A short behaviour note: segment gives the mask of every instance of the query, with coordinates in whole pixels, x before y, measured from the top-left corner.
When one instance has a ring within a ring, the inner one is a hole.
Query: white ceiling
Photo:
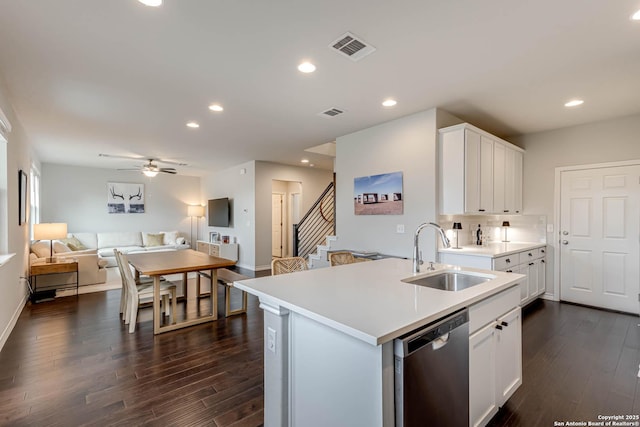
[[[640,113],[640,22],[629,19],[640,7],[640,0],[484,0],[320,0],[225,0],[166,0],[161,8],[146,7],[134,0],[0,0],[0,72],[9,88],[11,101],[42,162],[108,167],[132,166],[132,162],[98,157],[99,153],[152,156],[186,162],[190,167],[176,167],[180,173],[197,175],[254,159],[296,164],[305,156],[319,167],[332,168],[331,158],[303,150],[335,139],[339,136],[418,111],[438,106],[501,137],[534,132]],[[328,48],[329,43],[349,30],[377,48],[374,53],[355,63]],[[317,64],[317,72],[306,76],[295,69],[304,58]],[[347,111],[332,120],[316,115],[331,106]],[[583,97],[585,105],[569,110],[562,104],[573,97]],[[399,101],[395,108],[383,108],[380,103],[389,96]],[[211,113],[207,107],[216,101],[225,107],[224,113]],[[191,119],[202,125],[196,130],[184,126]]]

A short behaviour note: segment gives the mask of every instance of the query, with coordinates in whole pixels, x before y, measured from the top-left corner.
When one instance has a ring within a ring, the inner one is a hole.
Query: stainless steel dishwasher
[[[395,403],[396,427],[433,426],[467,426],[469,422],[469,343],[468,310],[463,309],[394,340],[395,370]]]

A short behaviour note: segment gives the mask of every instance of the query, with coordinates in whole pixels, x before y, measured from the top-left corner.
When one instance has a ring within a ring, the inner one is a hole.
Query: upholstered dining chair
[[[133,333],[136,327],[137,315],[141,299],[152,298],[154,290],[153,283],[137,284],[128,262],[126,255],[119,251],[114,250],[118,265],[123,278],[123,284],[127,289],[125,295],[125,301],[123,315],[125,324],[129,324],[129,333]],[[177,295],[176,286],[169,281],[165,281],[160,284],[160,295],[162,298],[162,307],[166,315],[171,315],[172,322],[176,322],[176,311]]]
[[[272,275],[276,275],[290,273],[292,272],[308,270],[308,265],[305,259],[301,257],[287,257],[283,258],[279,258],[273,259],[271,265]]]
[[[127,289],[128,289],[125,278],[125,275],[122,269],[124,268],[117,254],[116,254],[115,258],[118,268],[122,282],[121,291],[120,311],[124,321],[125,309],[128,294]],[[154,279],[149,276],[141,276],[138,278],[136,278],[136,285],[152,285]],[[164,282],[167,280],[163,277],[161,277],[160,281]],[[114,248],[114,253],[117,251],[123,253]],[[127,265],[127,269],[131,267]]]
[[[329,260],[330,266],[334,266],[355,263],[356,260],[352,253],[348,251],[339,251],[337,252],[333,252],[329,254]]]

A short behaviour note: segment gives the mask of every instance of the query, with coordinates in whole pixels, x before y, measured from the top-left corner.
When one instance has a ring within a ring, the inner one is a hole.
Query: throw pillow
[[[71,238],[60,239],[60,243],[61,242],[65,244],[73,251],[84,250],[88,248],[80,241],[80,240],[75,237],[71,237]]]
[[[162,232],[160,233],[164,233],[164,245],[174,245],[176,244],[176,240],[178,236],[178,231],[172,231],[168,232]]]
[[[38,258],[43,258],[50,257],[50,245],[49,241],[39,241],[31,245],[31,251],[36,254]]]
[[[63,243],[59,241],[54,241],[53,246],[53,250],[55,254],[62,253],[66,253],[71,252],[71,250],[68,246]]]
[[[157,246],[163,246],[164,234],[165,233],[161,233],[157,234],[147,234],[147,245],[148,247]]]

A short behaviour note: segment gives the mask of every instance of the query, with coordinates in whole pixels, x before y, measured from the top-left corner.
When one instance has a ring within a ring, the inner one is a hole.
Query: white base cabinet
[[[238,243],[212,243],[204,241],[196,241],[196,250],[201,252],[206,253],[212,256],[238,261]]]
[[[518,305],[521,290],[516,286],[469,308],[470,324],[469,351],[469,425],[474,427],[486,425],[522,383],[522,360],[521,311]]]
[[[439,252],[439,258],[441,263],[477,268],[517,273],[525,275],[526,279],[522,280],[519,285],[521,293],[520,305],[525,305],[546,292],[546,246],[545,246],[506,255],[502,255],[494,257],[477,255],[466,253],[461,253]]]

